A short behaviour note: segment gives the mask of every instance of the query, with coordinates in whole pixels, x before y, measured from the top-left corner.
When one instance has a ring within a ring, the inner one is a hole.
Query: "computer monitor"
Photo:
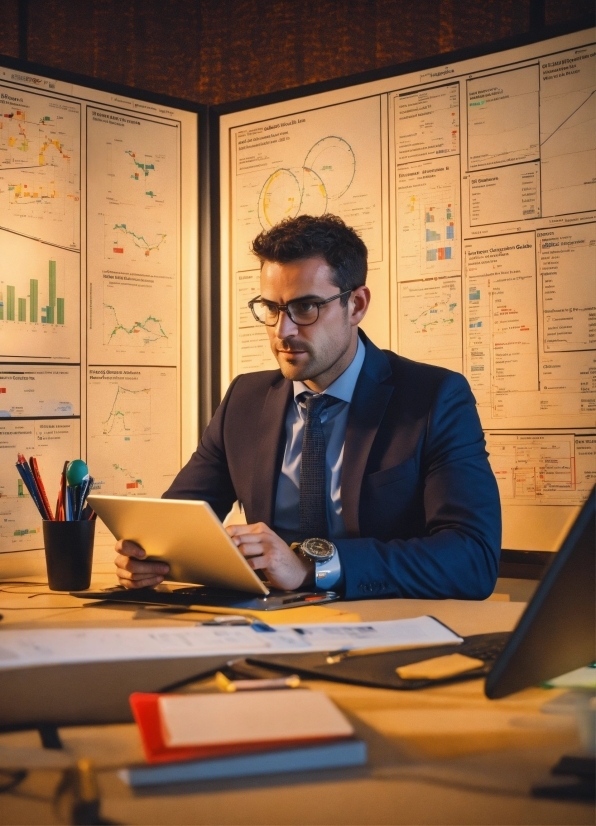
[[[554,556],[530,602],[503,650],[496,660],[486,680],[485,691],[487,697],[497,699],[591,663],[596,659],[596,486],[590,494],[560,549]]]

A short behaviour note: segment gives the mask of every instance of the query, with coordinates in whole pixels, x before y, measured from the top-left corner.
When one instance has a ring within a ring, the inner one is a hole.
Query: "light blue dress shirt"
[[[355,387],[365,356],[365,346],[359,337],[356,355],[349,366],[323,393],[338,400],[322,412],[321,419],[326,447],[326,482],[329,493],[327,500],[327,515],[330,540],[345,538],[347,534],[342,514],[341,495],[341,473],[348,414]],[[302,393],[313,393],[303,382],[293,381],[294,401],[289,407],[285,422],[286,440],[284,456],[276,494],[273,530],[288,543],[304,539],[299,533],[299,495],[301,455],[306,415],[305,404],[298,399]],[[342,576],[338,553],[329,563],[317,563],[316,579],[318,587],[329,590],[341,582]]]

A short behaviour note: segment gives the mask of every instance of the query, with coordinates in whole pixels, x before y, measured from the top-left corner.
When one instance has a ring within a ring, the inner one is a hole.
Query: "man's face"
[[[314,390],[321,391],[330,385],[348,366],[355,355],[357,344],[357,324],[367,308],[360,312],[356,311],[353,292],[347,307],[342,306],[340,298],[320,308],[318,321],[308,326],[298,326],[282,311],[275,327],[267,327],[271,349],[286,379],[303,381]],[[314,257],[284,264],[273,262],[264,262],[261,272],[261,297],[269,301],[284,305],[293,300],[299,299],[324,300],[342,291],[332,282],[332,270],[322,257]],[[364,291],[368,294],[367,287],[354,292]]]

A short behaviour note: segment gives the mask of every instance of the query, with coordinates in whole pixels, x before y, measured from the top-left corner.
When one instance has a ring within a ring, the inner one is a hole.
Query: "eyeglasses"
[[[248,304],[256,321],[271,327],[276,325],[281,311],[285,312],[293,323],[299,326],[308,326],[313,324],[318,320],[321,307],[343,296],[350,294],[354,290],[346,290],[324,300],[300,299],[291,301],[284,305],[265,300],[260,296],[255,297]]]

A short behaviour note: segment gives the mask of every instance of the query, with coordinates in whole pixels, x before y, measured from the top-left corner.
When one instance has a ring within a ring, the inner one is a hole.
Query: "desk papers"
[[[263,624],[232,626],[214,626],[202,625],[181,629],[171,627],[155,628],[121,628],[0,630],[0,670],[19,669],[25,667],[78,663],[146,660],[214,656],[233,656],[319,652],[343,649],[361,649],[386,646],[411,647],[460,643],[463,639],[432,617],[424,616],[419,618],[372,622],[267,626]]]

